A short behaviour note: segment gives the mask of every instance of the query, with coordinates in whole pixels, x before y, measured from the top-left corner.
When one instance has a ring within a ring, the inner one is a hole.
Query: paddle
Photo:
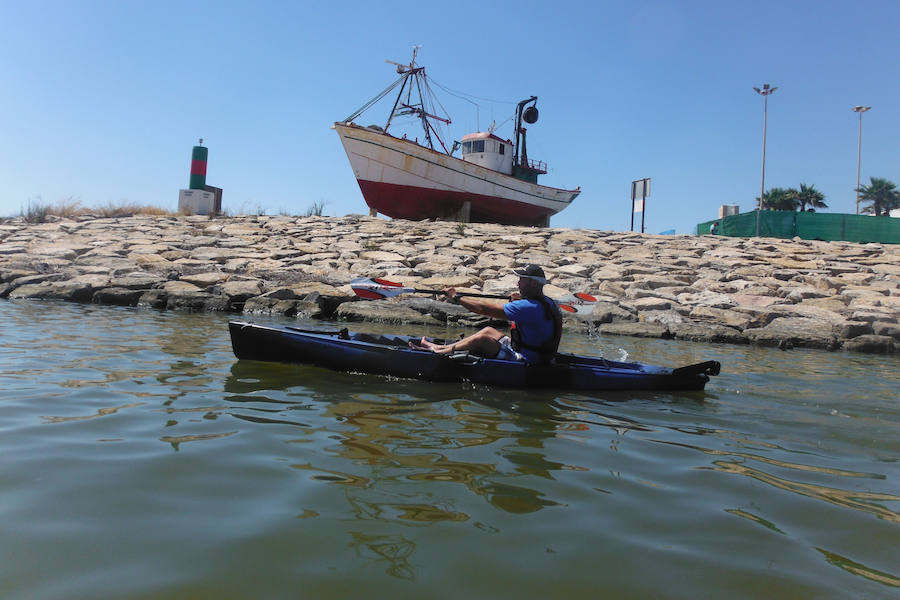
[[[380,278],[361,278],[351,281],[351,287],[356,295],[364,299],[384,299],[398,296],[402,294],[415,293],[442,294],[440,290],[407,287],[395,282]],[[561,310],[574,313],[578,312],[578,308],[571,304],[586,304],[596,302],[596,298],[590,294],[582,293],[572,294],[576,298],[576,303],[565,303],[557,302]],[[508,299],[510,296],[465,292],[458,292],[456,297],[476,297],[485,298]]]

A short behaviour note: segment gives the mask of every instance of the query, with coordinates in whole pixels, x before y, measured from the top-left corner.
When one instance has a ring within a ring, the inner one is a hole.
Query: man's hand
[[[513,292],[510,296],[510,301],[514,301],[521,300],[522,298],[521,293],[517,291],[518,292]]]

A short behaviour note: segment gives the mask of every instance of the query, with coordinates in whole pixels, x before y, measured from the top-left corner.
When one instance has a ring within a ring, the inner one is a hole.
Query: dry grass
[[[139,205],[135,203],[130,203],[115,205],[112,203],[88,211],[92,214],[103,217],[112,217],[129,216],[138,214],[149,215],[171,215],[179,213],[158,207],[147,205]]]
[[[123,217],[137,215],[174,215],[178,213],[158,207],[133,203],[125,203],[115,204],[111,202],[97,207],[86,207],[80,201],[68,198],[59,201],[54,204],[46,204],[39,200],[29,200],[26,207],[21,211],[20,216],[28,223],[39,223],[46,222],[50,217],[65,218],[71,218],[89,216],[94,216],[100,218]]]
[[[80,218],[89,217],[104,218],[125,217],[139,215],[172,216],[190,214],[148,205],[140,205],[136,203],[122,202],[117,204],[110,202],[104,205],[89,207],[70,197],[51,204],[45,203],[39,198],[27,201],[26,207],[22,209],[19,216],[29,223],[43,223],[52,218]],[[264,215],[265,211],[261,206],[248,212],[246,204],[234,215],[227,211],[223,211],[217,215],[210,215],[210,218],[221,216]],[[326,202],[322,200],[312,204],[301,216],[323,216],[323,212]],[[287,211],[281,210],[280,215],[290,216]]]

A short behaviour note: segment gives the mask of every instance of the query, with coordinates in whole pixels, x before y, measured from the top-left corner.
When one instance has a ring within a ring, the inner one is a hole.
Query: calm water
[[[5,599],[140,598],[695,598],[883,598],[900,597],[900,358],[569,335],[566,350],[672,365],[707,359],[721,359],[724,372],[702,393],[609,393],[592,396],[558,392],[521,392],[343,374],[310,367],[237,362],[230,349],[225,317],[50,303],[0,301],[0,597]]]

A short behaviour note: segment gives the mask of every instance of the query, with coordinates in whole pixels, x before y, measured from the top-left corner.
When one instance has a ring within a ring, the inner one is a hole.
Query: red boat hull
[[[485,196],[468,193],[424,188],[379,182],[358,180],[362,194],[368,206],[383,214],[392,218],[414,220],[437,219],[445,219],[458,214],[466,202],[470,202],[469,222],[498,223],[526,226],[545,226],[554,211],[536,205],[523,203],[503,198]]]

